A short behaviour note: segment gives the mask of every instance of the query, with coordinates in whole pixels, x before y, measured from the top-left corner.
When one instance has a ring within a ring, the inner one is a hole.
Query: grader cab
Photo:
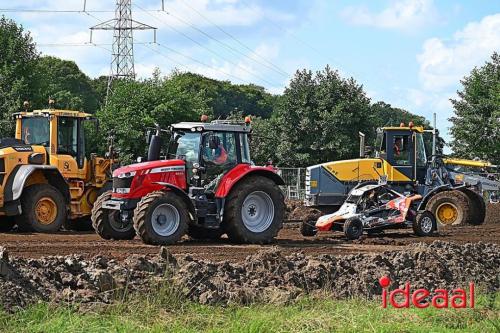
[[[85,147],[85,138],[84,123],[96,120],[89,114],[82,112],[49,108],[30,112],[26,111],[14,114],[16,125],[15,138],[0,139],[0,231],[9,231],[17,224],[19,231],[52,232],[59,230],[63,225],[67,228],[77,230],[91,229],[90,214],[94,202],[109,182],[113,156],[98,157],[94,154],[87,158]]]

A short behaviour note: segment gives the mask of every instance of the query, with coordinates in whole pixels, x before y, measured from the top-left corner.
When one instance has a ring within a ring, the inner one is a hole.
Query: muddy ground
[[[273,244],[264,246],[256,245],[241,245],[231,244],[225,237],[216,242],[202,242],[186,239],[173,246],[168,246],[173,255],[184,255],[189,254],[200,259],[217,260],[228,260],[232,262],[238,262],[261,250],[277,246],[285,256],[302,250],[306,255],[370,253],[379,253],[384,251],[402,249],[406,246],[418,242],[430,243],[436,240],[451,241],[463,244],[469,242],[484,242],[500,244],[500,204],[489,207],[487,220],[485,224],[478,226],[465,225],[461,226],[454,226],[443,229],[434,237],[415,237],[410,229],[398,230],[388,230],[382,235],[372,236],[356,241],[347,241],[341,233],[321,233],[315,237],[303,237],[297,228],[298,224],[288,222]],[[63,232],[56,234],[22,234],[14,232],[0,234],[0,246],[4,246],[12,256],[27,258],[38,258],[44,256],[78,254],[85,258],[91,258],[97,255],[101,255],[121,260],[132,254],[157,254],[159,247],[144,245],[138,238],[131,241],[106,241],[101,239],[94,233],[81,233]]]

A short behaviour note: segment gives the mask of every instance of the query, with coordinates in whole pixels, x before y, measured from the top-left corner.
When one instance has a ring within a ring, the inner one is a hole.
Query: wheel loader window
[[[49,119],[45,117],[31,117],[29,118],[22,118],[22,139],[26,144],[35,145],[41,145],[49,148],[50,139],[49,132]]]
[[[58,145],[57,154],[63,154],[70,155],[76,158],[78,149],[78,120],[75,118],[70,118],[62,117],[58,119]]]
[[[427,161],[426,157],[425,146],[423,136],[421,133],[417,133],[416,136],[416,166],[419,167],[425,167]]]
[[[393,139],[393,148],[394,164],[397,165],[410,165],[409,156],[409,142],[410,137],[408,136],[394,136]]]

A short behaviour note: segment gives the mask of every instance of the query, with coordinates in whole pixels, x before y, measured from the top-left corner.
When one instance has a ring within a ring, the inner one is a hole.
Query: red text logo
[[[437,308],[446,308],[450,307],[455,308],[465,308],[467,307],[474,308],[475,303],[474,294],[474,283],[470,281],[468,290],[461,288],[457,288],[450,291],[443,289],[438,289],[431,291],[423,288],[412,290],[410,282],[406,282],[404,288],[399,288],[389,291],[388,288],[391,282],[390,277],[384,276],[379,279],[379,283],[383,289],[382,292],[382,307],[387,308],[388,301],[394,308],[409,308],[411,303],[418,308],[426,308],[430,306]]]

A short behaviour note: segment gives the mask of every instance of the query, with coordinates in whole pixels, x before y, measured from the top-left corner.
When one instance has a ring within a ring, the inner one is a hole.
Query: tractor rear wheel
[[[0,232],[7,232],[11,231],[16,224],[15,217],[11,216],[0,216]]]
[[[21,199],[22,214],[17,219],[18,229],[23,232],[57,232],[65,222],[67,217],[66,204],[63,195],[54,187],[48,184],[36,184],[28,187],[24,190]]]
[[[190,238],[196,240],[215,240],[220,239],[224,232],[222,229],[209,229],[197,226],[189,225],[189,227],[187,233]]]
[[[436,220],[434,215],[429,211],[424,211],[424,212],[417,214],[413,223],[412,227],[415,234],[422,237],[432,235],[436,229]]]
[[[242,243],[262,244],[269,243],[276,237],[283,224],[284,211],[285,211],[283,194],[279,187],[271,180],[265,177],[255,176],[243,180],[233,188],[226,201],[226,210],[224,216],[224,223],[228,236],[231,241]]]
[[[363,233],[363,225],[362,221],[358,218],[350,218],[345,221],[344,226],[344,233],[347,239],[350,240],[355,240],[361,237]]]
[[[446,191],[438,193],[430,199],[426,206],[426,210],[430,211],[436,218],[437,222],[443,225],[454,225],[466,223],[470,216],[470,211],[469,200],[466,194],[460,191],[453,190],[455,191]]]
[[[132,240],[135,236],[135,231],[131,220],[126,222],[122,221],[119,210],[110,210],[102,207],[105,201],[110,200],[112,195],[112,191],[107,191],[98,198],[93,207],[92,212],[92,226],[98,235],[107,240],[113,239],[114,240]]]
[[[148,194],[141,199],[134,212],[134,227],[138,236],[147,244],[158,245],[167,245],[175,243],[181,239],[187,232],[189,219],[188,209],[182,199],[174,193],[169,192],[157,191]]]

